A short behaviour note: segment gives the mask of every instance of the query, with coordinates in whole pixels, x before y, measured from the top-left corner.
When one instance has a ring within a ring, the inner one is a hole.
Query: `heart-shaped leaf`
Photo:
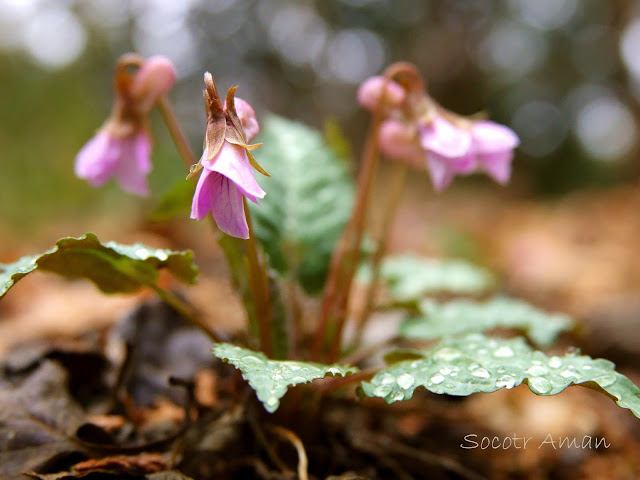
[[[508,339],[491,338],[478,334],[472,334],[461,338],[447,338],[429,350],[422,352],[423,358],[395,363],[378,372],[369,382],[362,382],[362,390],[367,396],[383,398],[387,403],[410,399],[416,388],[423,387],[435,393],[464,396],[479,392],[493,392],[502,388],[510,389],[525,382],[531,391],[539,395],[556,395],[572,384],[581,385],[599,390],[615,400],[620,407],[630,409],[635,416],[640,417],[640,389],[627,378],[614,370],[615,365],[610,361],[572,353],[561,356],[548,356],[542,352],[531,349],[522,338]]]
[[[459,335],[476,332],[484,332],[497,328],[509,328],[525,331],[534,343],[543,347],[550,346],[560,333],[568,330],[572,327],[572,323],[568,316],[559,314],[550,314],[534,307],[524,302],[503,297],[498,297],[482,302],[465,299],[454,300],[444,303],[440,303],[430,300],[425,300],[420,303],[421,316],[408,319],[400,326],[400,336],[415,340],[431,340],[451,335]]]
[[[329,375],[337,375],[344,376],[356,372],[357,368],[349,366],[327,365],[317,363],[297,361],[282,361],[270,360],[262,353],[225,343],[214,345],[213,352],[219,358],[232,364],[241,371],[243,377],[256,392],[257,397],[263,404],[266,410],[272,413],[279,407],[280,400],[285,394],[289,387],[319,379]]]
[[[40,255],[26,256],[11,264],[0,264],[0,299],[19,280],[36,269],[55,273],[71,278],[85,278],[94,282],[99,289],[106,293],[126,293],[135,291],[144,285],[156,284],[158,276],[157,270],[167,268],[176,278],[185,283],[194,283],[199,271],[193,263],[193,253],[189,251],[174,251],[163,249],[154,249],[139,243],[131,245],[125,245],[114,242],[102,243],[92,232],[78,238],[70,237],[59,239],[55,247]]]

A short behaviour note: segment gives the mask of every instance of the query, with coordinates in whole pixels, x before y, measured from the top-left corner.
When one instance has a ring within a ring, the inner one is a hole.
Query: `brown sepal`
[[[263,169],[255,159],[251,153],[251,152],[247,150],[247,155],[250,163],[252,167],[258,171],[260,173],[268,177],[271,177],[271,175]]]
[[[241,140],[243,144],[247,144],[246,136],[240,120],[237,114],[235,107],[235,93],[239,87],[235,86],[229,89],[227,93],[226,100],[226,111],[227,117],[235,129],[238,136]]]

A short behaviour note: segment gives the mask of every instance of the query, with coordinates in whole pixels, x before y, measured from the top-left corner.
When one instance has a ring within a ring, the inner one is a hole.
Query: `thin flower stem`
[[[243,197],[243,204],[249,232],[249,237],[247,240],[247,254],[250,276],[249,280],[251,293],[253,298],[256,311],[256,317],[259,333],[260,346],[262,351],[270,358],[273,353],[271,333],[271,311],[269,295],[269,283],[268,274],[264,265],[261,261],[253,228],[252,221],[246,198]]]
[[[354,341],[356,345],[361,342],[366,323],[373,309],[375,296],[378,288],[380,273],[381,262],[386,252],[390,235],[391,229],[395,215],[399,206],[406,183],[408,168],[406,164],[398,162],[393,166],[392,177],[390,183],[388,199],[385,203],[386,206],[383,213],[383,217],[376,241],[376,249],[371,261],[371,280],[366,290],[364,306],[359,316],[356,321],[356,333]]]
[[[221,341],[215,331],[208,326],[190,305],[171,292],[166,290],[155,284],[148,284],[148,287],[152,289],[160,298],[162,300],[177,311],[181,316],[187,320],[194,326],[198,328],[206,334],[212,341],[217,342]]]
[[[318,360],[322,357],[325,344],[329,340],[329,362],[338,357],[341,342],[342,332],[345,322],[352,281],[360,258],[361,246],[370,199],[370,193],[378,161],[378,135],[385,111],[385,99],[388,83],[397,77],[408,91],[422,91],[424,87],[422,79],[415,66],[405,62],[398,62],[387,68],[384,74],[385,83],[379,105],[374,114],[363,152],[361,169],[358,181],[357,194],[353,211],[342,237],[333,255],[320,310],[320,315],[312,346],[312,359]],[[332,333],[333,339],[327,339],[327,329],[331,319],[336,323]]]
[[[357,263],[366,215],[370,192],[378,160],[378,132],[382,113],[375,115],[369,131],[362,157],[362,165],[358,180],[357,194],[353,211],[345,230],[333,255],[320,311],[320,318],[312,346],[312,359],[319,361],[322,356],[326,341],[327,329],[330,319],[334,318],[341,292],[348,291],[350,282],[350,270],[356,271],[348,265]],[[337,318],[337,326],[334,336],[334,343],[336,337],[341,334],[342,326]]]
[[[180,126],[172,106],[166,97],[161,97],[158,103],[159,110],[178,152],[189,170],[196,162],[195,156],[190,148],[185,136]]]

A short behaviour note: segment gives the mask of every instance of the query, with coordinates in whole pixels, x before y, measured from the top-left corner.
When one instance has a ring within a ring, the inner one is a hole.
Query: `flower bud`
[[[399,85],[392,81],[387,81],[383,76],[375,76],[369,78],[362,83],[359,88],[357,94],[359,103],[365,108],[370,111],[375,111],[378,107],[382,99],[382,94],[386,82],[386,91],[384,97],[384,107],[397,108],[403,103],[406,97],[406,91]]]
[[[391,158],[404,161],[414,166],[423,166],[425,154],[418,142],[415,131],[409,126],[397,120],[392,119],[388,119],[381,124],[379,134],[379,143],[382,153]]]
[[[138,104],[139,112],[144,113],[149,112],[156,102],[163,96],[168,93],[174,84],[176,75],[174,66],[170,60],[162,56],[153,56],[143,61],[139,69],[135,74],[132,81],[130,89],[130,93]]]
[[[260,130],[256,115],[254,110],[248,102],[236,97],[234,102],[236,111],[239,118],[248,142],[251,142],[256,137]]]

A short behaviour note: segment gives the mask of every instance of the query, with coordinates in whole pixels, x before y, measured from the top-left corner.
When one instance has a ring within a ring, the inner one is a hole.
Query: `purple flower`
[[[440,192],[448,186],[456,175],[466,175],[482,170],[501,184],[507,183],[510,176],[513,151],[519,144],[519,139],[513,131],[506,127],[490,121],[462,122],[460,128],[439,115],[428,123],[422,124],[417,128],[395,119],[384,120],[380,128],[379,140],[381,151],[387,156],[404,161],[414,166],[423,165],[425,161],[435,189]]]
[[[421,127],[419,133],[421,144],[426,153],[427,167],[430,173],[434,188],[438,191],[442,191],[450,184],[456,173],[468,173],[474,169],[473,161],[470,155],[471,150],[472,138],[470,133],[456,127],[446,120],[437,116],[432,122]]]
[[[244,197],[257,204],[259,199],[264,197],[265,193],[256,181],[253,172],[254,168],[267,176],[266,172],[257,164],[250,151],[260,146],[247,144],[259,133],[259,125],[252,107],[245,100],[234,98],[235,88],[230,89],[224,102],[221,101],[211,74],[207,72],[205,76],[205,87],[204,95],[207,114],[204,153],[192,173],[202,170],[192,202],[191,219],[203,220],[210,211],[220,231],[231,236],[246,239],[250,236],[244,206]]]
[[[192,205],[191,218],[202,220],[210,211],[220,230],[232,236],[245,239],[249,238],[249,233],[243,205],[243,195],[256,204],[258,198],[263,198],[265,194],[256,181],[245,148],[225,142],[213,161],[202,160],[203,170],[198,181]],[[206,150],[202,158],[206,158]]]
[[[513,131],[506,127],[490,121],[478,121],[460,116],[441,107],[426,93],[423,81],[415,66],[401,62],[388,68],[384,77],[372,77],[364,81],[358,90],[358,102],[367,109],[374,112],[381,108],[382,122],[380,126],[378,140],[381,151],[388,156],[422,168],[426,162],[435,190],[442,191],[447,187],[456,175],[466,175],[481,170],[503,185],[510,179],[513,151],[519,144],[519,139]],[[384,93],[384,105],[380,105]]]
[[[88,180],[92,186],[102,186],[112,177],[116,177],[124,191],[139,195],[148,195],[147,175],[151,170],[151,140],[146,123],[146,117],[158,100],[169,91],[175,80],[175,72],[172,64],[168,59],[158,56],[143,60],[133,54],[126,54],[118,62],[114,79],[116,94],[116,99],[111,116],[92,139],[80,150],[75,161],[75,172],[78,177]],[[128,70],[132,66],[139,66],[138,70],[133,74]]]
[[[150,155],[151,141],[145,130],[141,130],[132,136],[120,137],[110,135],[109,131],[101,131],[84,146],[77,155],[75,165],[75,175],[86,180],[95,187],[102,186],[113,176],[117,178],[124,191],[139,195],[147,195],[148,191],[146,176],[151,169]]]
[[[472,137],[472,148],[473,160],[477,163],[478,167],[482,169],[495,180],[499,183],[506,184],[509,180],[511,172],[511,163],[513,156],[513,150],[520,144],[519,139],[515,133],[510,129],[502,125],[489,121],[479,121],[474,124],[471,131]]]

